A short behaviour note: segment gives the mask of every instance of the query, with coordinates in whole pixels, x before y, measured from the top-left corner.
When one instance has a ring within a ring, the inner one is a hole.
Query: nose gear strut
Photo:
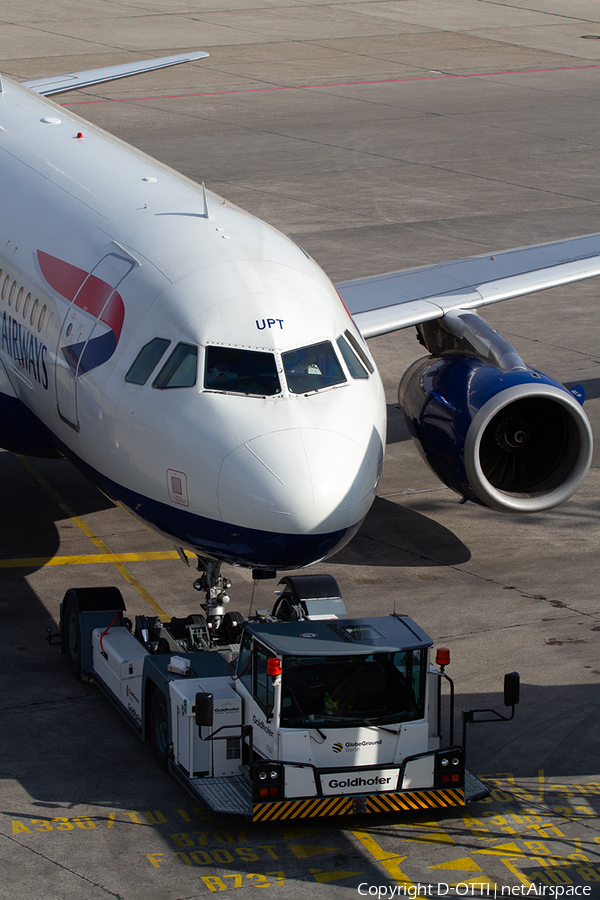
[[[232,586],[230,580],[221,575],[221,561],[198,557],[198,569],[202,574],[194,581],[193,586],[196,590],[205,592],[206,602],[201,604],[206,613],[208,630],[215,636],[220,627],[224,613],[224,606],[230,602],[230,598],[226,591]]]

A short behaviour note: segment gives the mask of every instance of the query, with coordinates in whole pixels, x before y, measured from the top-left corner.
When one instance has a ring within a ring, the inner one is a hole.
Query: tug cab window
[[[136,358],[127,373],[125,378],[126,382],[141,385],[145,384],[147,380],[169,345],[171,341],[161,338],[155,338],[144,346],[139,352]]]
[[[288,387],[291,393],[306,393],[341,383],[346,381],[343,371],[330,342],[327,341],[283,353],[282,356]]]
[[[274,654],[255,642],[255,649],[254,662],[255,666],[254,679],[254,697],[257,702],[262,708],[267,716],[270,717],[273,711],[274,701],[274,695],[273,678],[267,674],[267,662]]]
[[[195,386],[197,379],[197,359],[198,351],[196,346],[179,342],[153,382],[153,387],[160,389],[169,389]]]
[[[253,696],[256,701],[261,707],[267,716],[271,716],[274,704],[274,690],[272,677],[267,674],[267,661],[274,656],[272,652],[258,642],[254,642],[250,633],[246,632],[243,638],[238,659],[236,676]]]
[[[214,347],[210,346],[206,348],[206,360],[204,385],[207,390],[258,396],[271,396],[281,392],[281,387],[277,371],[275,357],[273,353],[233,348]]]
[[[244,633],[237,663],[236,679],[239,679],[251,693],[252,689],[252,637],[250,632],[246,630]]]
[[[285,656],[283,660],[281,726],[294,728],[303,727],[345,727],[364,724],[385,725],[423,718],[425,689],[425,655],[422,650],[374,653],[363,656],[293,657]]]

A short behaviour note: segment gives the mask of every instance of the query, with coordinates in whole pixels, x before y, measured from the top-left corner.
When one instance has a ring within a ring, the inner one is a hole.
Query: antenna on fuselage
[[[202,187],[204,206],[204,215],[207,219],[209,218],[209,214],[207,198],[205,186],[205,182],[202,182]]]

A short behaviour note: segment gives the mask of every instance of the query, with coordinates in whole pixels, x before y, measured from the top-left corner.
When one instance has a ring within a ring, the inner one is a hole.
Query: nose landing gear
[[[193,586],[197,591],[204,591],[206,599],[201,605],[205,611],[207,620],[207,627],[215,638],[221,627],[224,614],[224,606],[230,602],[230,598],[226,591],[231,587],[231,582],[221,574],[221,561],[214,560],[198,557],[198,568],[202,573],[199,578],[194,581]]]

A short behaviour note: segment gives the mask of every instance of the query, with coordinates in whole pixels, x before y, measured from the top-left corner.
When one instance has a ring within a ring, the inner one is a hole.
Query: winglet
[[[102,83],[123,78],[142,73],[208,57],[210,55],[202,50],[190,53],[175,55],[151,60],[147,60],[102,68],[70,73],[24,82],[21,84],[44,96],[67,92]]]

